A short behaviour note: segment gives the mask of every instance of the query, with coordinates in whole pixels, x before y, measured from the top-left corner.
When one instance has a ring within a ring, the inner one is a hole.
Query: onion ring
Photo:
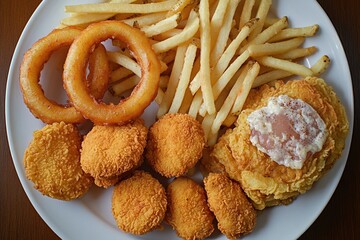
[[[69,27],[62,29],[57,29],[53,31],[45,37],[36,42],[25,54],[20,69],[20,87],[23,94],[23,98],[25,103],[34,116],[46,123],[62,122],[71,123],[79,123],[85,120],[81,113],[71,106],[65,106],[48,99],[44,94],[44,92],[39,82],[41,71],[53,52],[64,46],[70,46],[73,42],[80,34],[81,30]],[[109,78],[109,69],[106,51],[104,47],[99,45],[98,51],[97,49],[92,56],[93,60],[89,61],[89,67],[91,72],[87,81],[91,89],[96,89],[96,91],[92,90],[97,98],[101,98],[107,89]]]
[[[87,27],[73,43],[70,48],[65,63],[63,77],[65,89],[75,108],[83,114],[83,116],[89,119],[97,125],[116,124],[123,124],[141,115],[147,106],[153,101],[157,94],[160,75],[160,63],[149,42],[148,38],[139,30],[117,21],[110,20],[92,24]],[[95,100],[88,92],[87,88],[84,83],[85,73],[85,65],[89,55],[94,46],[109,38],[118,40],[125,42],[134,55],[142,70],[141,79],[139,83],[134,89],[129,97],[121,100],[119,104],[106,104]]]

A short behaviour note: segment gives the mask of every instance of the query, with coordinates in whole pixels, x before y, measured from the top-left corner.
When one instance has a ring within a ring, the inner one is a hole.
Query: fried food
[[[118,21],[105,21],[92,24],[82,31],[80,35],[72,44],[69,50],[65,63],[63,76],[65,89],[75,108],[94,123],[98,125],[115,124],[123,124],[140,116],[148,105],[156,98],[160,75],[160,63],[149,42],[149,39],[139,30]],[[89,94],[88,89],[84,81],[86,75],[84,67],[93,46],[109,38],[119,40],[125,42],[141,67],[142,71],[140,83],[134,89],[129,97],[122,100],[116,105],[95,101],[93,97]]]
[[[149,130],[148,141],[145,156],[148,163],[153,169],[162,175],[169,178],[172,177],[177,177],[185,174],[189,170],[194,167],[197,162],[201,158],[203,149],[205,145],[205,138],[203,129],[199,122],[187,114],[166,114],[156,122],[152,126]]]
[[[170,183],[167,189],[168,205],[168,209],[165,220],[176,230],[179,237],[183,239],[203,239],[211,235],[214,230],[213,222],[214,216],[210,211],[207,203],[205,190],[192,179],[185,177],[176,178],[172,183]]]
[[[138,119],[133,122],[120,126],[94,126],[90,132],[85,137],[84,141],[82,142],[81,159],[81,165],[84,171],[95,178],[95,184],[102,187],[108,187],[116,183],[118,178],[123,174],[140,166],[143,160],[142,154],[146,145],[147,133],[148,131],[142,119]]]
[[[252,205],[249,201],[238,183],[230,179],[223,173],[211,173],[204,179],[204,183],[210,209],[214,214],[218,222],[218,229],[230,239],[234,239],[242,235],[249,233],[254,229],[256,221],[256,212]]]
[[[167,202],[165,190],[158,180],[154,179],[150,174],[143,171],[135,171],[133,176],[120,182],[119,184],[115,186],[112,198],[112,212],[119,228],[126,232],[139,235],[144,234],[158,227],[159,227],[165,216],[167,206]]]
[[[226,173],[224,166],[220,163],[219,162],[215,157],[211,156],[212,148],[213,147],[206,147],[203,152],[203,156],[200,161],[200,170],[203,176],[206,177],[210,172],[219,173]]]
[[[80,35],[81,30],[71,27],[61,29],[57,29],[53,31],[45,37],[36,42],[25,54],[20,69],[20,87],[23,94],[23,100],[34,116],[46,123],[51,123],[63,121],[67,123],[79,123],[85,120],[81,113],[71,106],[63,106],[48,99],[44,94],[44,92],[39,83],[40,73],[45,64],[49,59],[52,53],[64,46],[69,46],[73,43],[74,39]],[[109,78],[109,67],[105,48],[101,44],[90,57],[90,73],[87,81],[86,89],[91,88],[90,93],[93,94],[96,99],[102,98],[102,97],[107,89]],[[83,64],[86,66],[87,62]]]
[[[74,125],[61,122],[47,125],[40,130],[34,132],[32,141],[27,148],[24,155],[24,165],[27,178],[34,183],[34,187],[43,194],[52,198],[63,200],[70,200],[78,198],[85,194],[93,183],[93,179],[81,169],[80,160],[81,137],[77,129]]]
[[[255,208],[260,209],[270,206],[289,203],[298,195],[304,193],[310,189],[314,183],[326,173],[333,165],[335,160],[339,158],[344,147],[347,134],[349,129],[349,125],[344,108],[334,91],[320,78],[310,77],[303,80],[295,80],[285,83],[281,81],[277,81],[274,87],[265,85],[258,89],[252,90],[245,104],[244,109],[237,120],[236,127],[227,131],[215,146],[211,155],[217,159],[225,168],[229,176],[233,179],[239,181],[244,191],[254,204]],[[271,160],[269,156],[255,147],[250,141],[251,130],[246,118],[255,110],[267,105],[270,97],[276,97],[284,94],[292,98],[300,99],[309,104],[319,115],[326,125],[327,137],[323,145],[322,149],[306,159],[301,169],[293,169],[277,163]]]

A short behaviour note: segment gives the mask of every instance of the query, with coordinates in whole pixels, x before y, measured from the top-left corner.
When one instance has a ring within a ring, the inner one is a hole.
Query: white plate
[[[94,187],[84,198],[69,202],[60,201],[43,196],[33,188],[32,183],[26,179],[22,160],[24,151],[32,137],[33,131],[42,128],[44,124],[39,120],[35,119],[24,104],[19,87],[19,68],[24,53],[36,41],[50,32],[65,17],[64,6],[69,4],[96,2],[87,0],[67,1],[44,0],[34,13],[25,28],[18,43],[11,63],[6,90],[6,124],[9,143],[14,164],[18,175],[26,193],[36,210],[57,235],[64,239],[128,239],[132,238],[151,239],[177,239],[176,234],[167,226],[162,230],[158,230],[140,237],[123,233],[117,228],[111,213],[111,197],[112,189],[105,190]],[[346,57],[342,45],[332,24],[325,13],[315,0],[274,0],[273,9],[278,16],[289,16],[291,26],[298,27],[311,25],[316,23],[320,25],[320,30],[316,37],[310,38],[304,42],[306,46],[316,45],[321,51],[306,60],[306,64],[310,66],[323,54],[328,54],[332,61],[332,65],[323,77],[332,85],[346,107],[351,129],[349,134],[344,152],[331,171],[322,179],[307,193],[301,196],[288,206],[280,206],[268,209],[258,214],[256,229],[245,239],[294,239],[300,236],[315,220],[329,201],[340,179],[347,160],[353,127],[353,94],[351,78]],[[56,72],[61,76],[61,66],[58,62],[50,61],[42,75],[43,76],[52,76],[45,85],[45,92],[49,91],[56,92],[61,86],[60,78],[56,79],[53,78]],[[145,113],[148,124],[154,120],[155,105],[152,105]],[[217,233],[212,235],[212,238],[225,239],[225,237]],[[58,80],[57,85],[52,84]]]

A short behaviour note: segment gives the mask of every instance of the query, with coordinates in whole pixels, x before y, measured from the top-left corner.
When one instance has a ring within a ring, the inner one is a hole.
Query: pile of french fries
[[[62,26],[76,26],[85,28],[88,24],[108,19],[115,19],[140,29],[149,39],[161,63],[161,80],[156,101],[159,105],[157,117],[170,113],[187,113],[199,120],[204,128],[209,147],[216,143],[221,126],[230,126],[236,121],[250,90],[263,84],[294,76],[318,76],[328,68],[331,60],[324,54],[310,69],[300,63],[302,58],[309,56],[317,51],[316,46],[302,47],[306,37],[314,36],[319,29],[318,25],[295,28],[289,27],[288,17],[277,18],[270,14],[272,0],[152,0],[112,0],[103,3],[66,6],[65,11],[71,15],[61,21]],[[110,89],[113,94],[121,96],[136,86],[141,78],[141,69],[129,50],[121,42],[113,41],[113,45],[120,47],[118,51],[108,52],[108,58],[115,66],[112,72]]]

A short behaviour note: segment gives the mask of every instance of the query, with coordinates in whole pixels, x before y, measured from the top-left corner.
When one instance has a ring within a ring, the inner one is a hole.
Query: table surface
[[[24,191],[16,174],[7,143],[4,112],[7,75],[12,55],[19,37],[27,21],[41,0],[16,0],[14,1],[0,1],[0,68],[1,84],[0,88],[1,102],[0,134],[1,138],[0,185],[0,239],[58,239],[55,233],[50,229],[33,208]],[[360,140],[359,123],[359,114],[355,114],[355,118],[352,145],[348,161],[342,178],[331,200],[319,217],[303,235],[300,239],[360,239],[360,151],[359,144]],[[355,113],[359,113],[360,107],[359,99],[360,87],[360,69],[358,65],[360,61],[360,0],[347,0],[345,5],[343,1],[333,0],[318,0],[334,24],[345,49],[351,70],[353,82],[355,101]]]

